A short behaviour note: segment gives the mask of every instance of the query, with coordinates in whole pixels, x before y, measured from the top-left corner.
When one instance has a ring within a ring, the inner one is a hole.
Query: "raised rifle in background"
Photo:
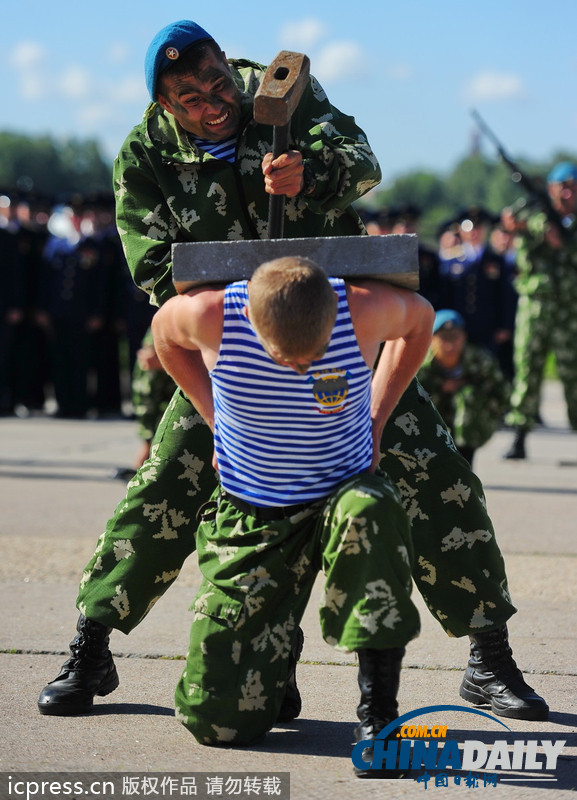
[[[568,229],[565,221],[553,206],[547,190],[541,186],[533,179],[529,177],[505,151],[501,143],[476,110],[472,110],[471,114],[481,131],[493,144],[502,160],[511,170],[511,177],[514,182],[520,184],[529,195],[529,199],[539,205],[546,215],[548,220],[559,232],[564,241],[568,241],[572,236],[572,231]]]

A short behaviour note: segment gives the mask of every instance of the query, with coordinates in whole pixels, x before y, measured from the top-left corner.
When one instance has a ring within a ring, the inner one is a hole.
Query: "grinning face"
[[[205,139],[217,142],[232,137],[238,131],[241,111],[241,95],[234,82],[223,52],[220,59],[212,51],[201,61],[194,74],[182,75],[165,75],[161,78],[158,101],[165,110],[172,114],[182,127],[187,131]]]

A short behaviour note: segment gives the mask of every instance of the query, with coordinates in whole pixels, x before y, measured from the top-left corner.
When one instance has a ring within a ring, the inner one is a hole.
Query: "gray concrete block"
[[[355,236],[254,240],[242,240],[226,242],[203,242],[179,243],[172,246],[173,272],[173,282],[178,292],[182,293],[195,286],[210,283],[228,283],[249,278],[257,267],[264,262],[281,257],[295,255],[307,257],[313,260],[331,276],[347,278],[376,278],[412,290],[419,289],[418,254],[418,237],[414,234],[393,234],[381,236]]]

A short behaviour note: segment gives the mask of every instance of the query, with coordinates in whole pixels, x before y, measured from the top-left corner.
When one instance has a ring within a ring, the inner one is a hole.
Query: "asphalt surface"
[[[528,722],[471,714],[457,693],[469,651],[467,639],[448,639],[416,596],[422,615],[422,635],[407,647],[399,697],[401,714],[437,704],[458,707],[417,717],[415,722],[448,725],[448,738],[493,746],[497,738],[525,742],[521,749],[538,753],[508,771],[505,756],[490,773],[480,767],[469,781],[456,785],[452,771],[443,789],[439,770],[429,770],[431,780],[363,781],[353,777],[351,753],[358,693],[354,655],[338,653],[321,640],[317,618],[320,581],[303,621],[305,644],[297,674],[304,707],[298,721],[275,728],[259,746],[239,749],[200,747],[173,716],[173,694],[188,643],[189,606],[200,577],[193,556],[173,587],[129,637],[115,631],[110,640],[122,683],[111,696],[96,699],[94,714],[73,718],[40,716],[35,705],[41,688],[58,673],[76,624],[75,598],[78,580],[112,511],[124,494],[124,483],[109,476],[116,466],[129,466],[138,447],[135,422],[127,421],[65,421],[44,416],[0,419],[0,594],[2,613],[0,639],[0,798],[56,796],[53,790],[34,791],[33,773],[55,776],[113,773],[117,782],[115,795],[155,796],[154,784],[143,781],[146,776],[174,777],[168,797],[184,795],[183,780],[231,775],[261,775],[262,783],[236,784],[236,794],[222,783],[221,796],[264,797],[272,776],[289,773],[292,800],[311,798],[417,797],[427,790],[445,797],[482,789],[506,798],[573,797],[577,786],[577,599],[575,584],[577,561],[577,435],[569,430],[559,384],[545,386],[542,410],[544,424],[528,438],[528,460],[519,463],[500,458],[512,439],[511,431],[502,430],[477,454],[476,469],[484,483],[488,506],[507,565],[510,587],[518,612],[508,624],[515,657],[531,685],[548,700],[551,710],[548,722]],[[546,766],[545,751],[565,741],[553,769]],[[26,796],[18,778],[29,780]],[[498,774],[497,786],[489,785],[492,774]]]

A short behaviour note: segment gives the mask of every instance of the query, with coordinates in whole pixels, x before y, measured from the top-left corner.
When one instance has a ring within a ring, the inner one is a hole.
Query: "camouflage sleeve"
[[[309,209],[316,213],[323,213],[333,209],[344,210],[381,181],[381,172],[377,159],[371,148],[366,135],[356,123],[354,117],[345,115],[330,103],[323,89],[315,78],[311,77],[309,85],[291,119],[291,132],[297,149],[301,151],[307,171],[310,175],[310,184],[313,188],[305,197]]]
[[[157,306],[176,293],[172,282],[171,244],[175,242],[178,231],[176,224],[170,225],[170,216],[160,212],[166,208],[166,202],[143,148],[137,138],[129,136],[114,162],[113,177],[116,202],[116,220],[126,259],[136,285],[151,295],[151,303]]]
[[[516,261],[517,269],[517,276],[515,282],[516,289],[521,294],[531,294],[544,290],[550,283],[551,264],[555,262],[556,254],[546,239],[547,219],[545,213],[539,212],[528,217],[526,221],[526,227],[519,239]]]
[[[550,248],[546,241],[546,233],[548,226],[547,218],[544,212],[539,212],[528,217],[526,221],[526,228],[523,237],[525,246],[528,252],[534,251],[543,247]]]

